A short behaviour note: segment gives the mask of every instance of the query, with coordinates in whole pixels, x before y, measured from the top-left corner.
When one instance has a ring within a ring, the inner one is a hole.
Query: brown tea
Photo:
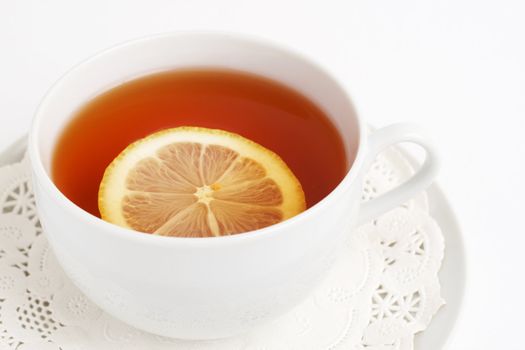
[[[308,207],[315,204],[332,191],[343,178],[349,166],[341,137],[336,129],[324,112],[307,98],[288,87],[263,77],[236,71],[212,69],[193,69],[168,71],[150,75],[127,82],[97,96],[80,109],[65,128],[55,147],[52,163],[52,178],[57,187],[71,200],[80,207],[94,215],[99,216],[98,203],[99,184],[109,163],[132,142],[156,131],[179,126],[198,126],[225,130],[237,133],[262,145],[280,155],[301,182]]]

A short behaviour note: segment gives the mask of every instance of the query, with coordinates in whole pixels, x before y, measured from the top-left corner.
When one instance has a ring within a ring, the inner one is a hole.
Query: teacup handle
[[[368,144],[368,151],[365,169],[367,169],[378,154],[387,147],[402,142],[408,142],[417,144],[424,148],[426,152],[425,161],[418,171],[409,179],[397,187],[376,198],[362,204],[360,210],[358,221],[359,224],[365,223],[407,201],[415,195],[430,186],[437,174],[439,167],[439,158],[435,148],[424,135],[424,133],[417,125],[408,123],[398,123],[376,130],[369,137]]]

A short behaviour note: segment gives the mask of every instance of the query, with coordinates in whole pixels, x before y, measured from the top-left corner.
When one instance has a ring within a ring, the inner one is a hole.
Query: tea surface
[[[80,207],[98,217],[98,188],[106,167],[119,153],[135,140],[162,129],[180,126],[197,126],[221,129],[237,133],[258,143],[280,155],[300,181],[306,196],[307,206],[312,206],[332,191],[343,178],[349,166],[341,137],[324,112],[308,99],[292,89],[263,77],[236,71],[212,69],[194,69],[167,71],[138,78],[115,87],[97,96],[80,109],[66,126],[56,144],[52,162],[52,178],[59,189],[71,200]]]

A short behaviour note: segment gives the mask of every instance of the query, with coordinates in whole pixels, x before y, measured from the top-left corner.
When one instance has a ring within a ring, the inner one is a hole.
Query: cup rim
[[[336,200],[349,190],[353,182],[358,176],[360,170],[365,160],[366,136],[366,130],[354,102],[337,78],[318,63],[304,54],[268,39],[257,36],[224,31],[210,31],[193,30],[189,31],[179,31],[149,35],[125,41],[104,49],[75,65],[64,73],[49,89],[41,101],[33,118],[28,138],[28,152],[33,173],[36,178],[33,183],[37,182],[56,201],[70,213],[78,219],[91,225],[109,235],[113,235],[119,239],[132,240],[142,244],[167,245],[173,244],[178,245],[201,246],[243,243],[250,240],[268,238],[282,230],[294,225],[321,211],[331,202]],[[110,52],[152,40],[182,36],[211,37],[249,43],[279,51],[286,55],[305,62],[312,66],[335,84],[344,94],[355,113],[359,139],[356,155],[354,160],[344,177],[331,192],[314,205],[293,217],[267,227],[233,235],[214,237],[191,237],[163,236],[148,234],[119,226],[105,221],[89,213],[75,204],[59,190],[44,167],[38,147],[38,133],[48,101],[59,89],[69,75]]]

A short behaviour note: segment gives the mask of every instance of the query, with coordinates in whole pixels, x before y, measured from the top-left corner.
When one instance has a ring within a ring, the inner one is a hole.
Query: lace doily
[[[28,159],[24,158],[21,162],[0,168],[0,349],[35,350],[126,349],[229,350],[398,350],[413,349],[414,335],[427,327],[432,317],[443,304],[437,275],[444,253],[444,241],[439,227],[428,213],[427,197],[424,193],[402,206],[363,226],[348,236],[339,259],[323,283],[306,301],[278,320],[239,337],[222,340],[193,342],[171,339],[148,334],[128,326],[106,314],[86,298],[65,276],[50,250],[39,222],[31,187]],[[397,185],[414,172],[409,164],[396,150],[390,149],[377,157],[365,179],[362,200],[367,201]]]

